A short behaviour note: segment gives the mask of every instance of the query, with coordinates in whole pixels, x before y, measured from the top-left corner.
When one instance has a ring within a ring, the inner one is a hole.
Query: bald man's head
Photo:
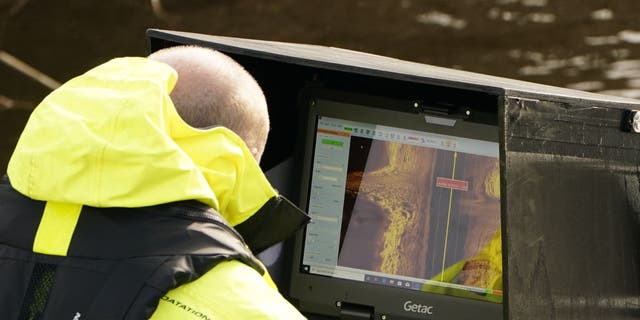
[[[267,106],[263,92],[253,77],[240,65],[229,57],[217,51],[207,48],[191,46],[179,46],[160,50],[150,55],[149,58],[169,65],[178,72],[178,81],[171,94],[171,98],[180,116],[190,125],[197,128],[205,128],[213,126],[224,126],[235,132],[245,141],[255,158],[259,161],[265,146],[269,129],[269,120]]]

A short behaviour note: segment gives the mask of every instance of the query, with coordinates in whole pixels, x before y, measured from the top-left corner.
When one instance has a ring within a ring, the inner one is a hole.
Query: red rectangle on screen
[[[466,181],[451,179],[440,177],[438,177],[436,182],[436,186],[444,188],[449,188],[457,190],[466,191],[468,191],[469,184],[468,181]]]

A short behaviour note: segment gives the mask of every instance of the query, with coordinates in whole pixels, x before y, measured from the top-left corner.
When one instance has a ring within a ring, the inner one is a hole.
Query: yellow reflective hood
[[[37,200],[80,204],[98,207],[138,207],[191,199],[199,200],[218,210],[234,226],[246,220],[276,194],[243,141],[227,128],[219,127],[203,130],[192,128],[180,118],[169,96],[177,80],[177,73],[168,65],[144,58],[116,58],[69,81],[46,97],[33,112],[19,140],[8,166],[8,175],[12,186],[24,195]]]

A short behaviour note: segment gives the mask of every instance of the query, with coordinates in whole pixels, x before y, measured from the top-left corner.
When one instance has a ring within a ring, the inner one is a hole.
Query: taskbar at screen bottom
[[[481,288],[458,284],[437,281],[412,278],[408,277],[396,276],[364,270],[337,266],[313,265],[306,265],[302,267],[306,273],[356,281],[386,286],[446,295],[484,301],[501,304],[503,300],[503,291],[498,289]]]

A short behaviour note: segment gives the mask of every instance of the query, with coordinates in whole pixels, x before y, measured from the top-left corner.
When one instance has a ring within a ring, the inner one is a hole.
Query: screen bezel
[[[359,94],[314,87],[302,89],[298,102],[302,116],[298,154],[300,169],[300,208],[307,209],[316,134],[316,122],[319,116],[324,116],[447,135],[489,141],[498,143],[497,106],[495,115],[496,125],[486,124],[486,113],[482,122],[475,122],[469,115],[473,110],[454,106],[448,111],[440,109],[435,112],[429,112],[429,106],[422,106],[419,99],[399,99]],[[502,319],[504,302],[502,304],[433,293],[418,291],[306,273],[302,271],[303,246],[306,228],[295,236],[290,296],[298,302],[299,308],[304,312],[329,316],[339,316],[345,306],[361,306],[370,310],[378,319],[380,315],[399,316],[405,319]],[[430,311],[436,310],[431,315],[405,310],[406,301],[423,306],[434,306]],[[455,126],[429,123],[425,117],[440,123],[438,119],[455,120]],[[323,99],[339,103],[328,106],[317,103]]]

